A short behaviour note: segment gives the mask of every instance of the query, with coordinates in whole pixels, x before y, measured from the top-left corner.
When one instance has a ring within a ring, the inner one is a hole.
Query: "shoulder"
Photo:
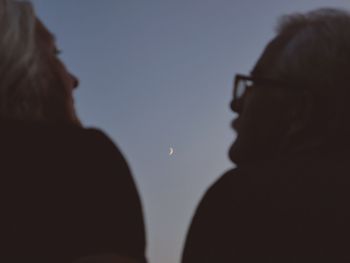
[[[206,222],[212,221],[216,221],[218,215],[222,216],[230,210],[226,209],[232,204],[232,200],[234,200],[237,194],[235,190],[241,188],[240,184],[241,176],[238,170],[236,168],[225,173],[218,179],[207,189],[199,203],[196,210],[192,223],[195,224],[200,220],[200,221],[205,218]]]
[[[99,129],[95,128],[86,128],[76,127],[72,127],[68,129],[66,129],[65,135],[71,137],[71,139],[76,139],[81,138],[81,140],[85,140],[85,142],[92,144],[100,145],[105,146],[111,148],[117,148],[115,144],[112,140],[106,133]]]
[[[131,173],[128,166],[127,162],[121,152],[117,146],[107,134],[99,129],[93,128],[85,128],[80,131],[82,134],[78,144],[81,154],[86,157],[86,160],[90,160],[90,165],[95,165],[100,172],[104,171],[105,174],[115,175],[118,174],[118,178],[121,179],[126,176],[128,179],[128,181],[131,180]]]
[[[116,144],[106,133],[99,129],[93,128],[86,128],[75,127],[68,129],[64,130],[59,136],[60,143],[73,150],[80,152],[80,156],[91,157],[95,158],[97,161],[103,157],[107,162],[111,158],[116,158],[123,162],[125,161],[123,157],[121,152]]]
[[[232,250],[225,247],[232,245],[232,227],[235,221],[235,206],[232,197],[235,193],[233,186],[237,185],[241,179],[241,175],[236,168],[225,173],[207,190],[198,206],[192,219],[190,227],[187,236],[183,253],[182,262],[229,262],[226,260],[231,259],[230,251]]]
[[[128,257],[120,256],[116,254],[103,254],[101,255],[96,255],[79,258],[79,259],[73,262],[74,263],[140,263],[142,262],[133,258]]]
[[[209,187],[204,196],[202,202],[209,201],[214,201],[217,199],[226,199],[247,184],[247,179],[245,175],[245,172],[236,168],[226,172],[221,176]]]
[[[82,130],[86,135],[90,139],[99,143],[103,145],[108,146],[113,148],[117,148],[112,140],[106,133],[99,129],[95,128],[83,128]]]
[[[256,163],[229,170],[217,179],[208,189],[205,193],[200,204],[202,205],[215,207],[219,201],[221,204],[227,203],[231,205],[245,202],[245,200],[253,198],[258,195],[264,189],[268,189],[273,182],[276,173],[274,164],[270,163]]]
[[[122,188],[117,193],[135,193],[135,183],[128,164],[122,153],[117,146],[108,135],[99,129],[93,128],[67,127],[54,132],[50,137],[50,141],[55,141],[49,145],[48,153],[53,156],[46,159],[54,160],[55,163],[60,162],[64,164],[59,170],[69,170],[69,178],[73,177],[79,180],[83,177],[85,184],[91,184],[91,186],[97,187],[97,181],[101,186],[108,187],[112,186]],[[121,190],[125,187],[128,191]]]

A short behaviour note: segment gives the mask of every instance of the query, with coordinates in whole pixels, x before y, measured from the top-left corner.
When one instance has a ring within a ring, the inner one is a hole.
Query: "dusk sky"
[[[205,190],[226,170],[234,167],[227,157],[228,150],[236,135],[229,126],[235,115],[228,110],[232,92],[232,81],[235,73],[248,74],[267,43],[273,36],[277,19],[280,15],[306,11],[321,7],[337,7],[350,9],[350,0],[151,0],[32,0],[37,14],[56,36],[58,46],[64,53],[60,56],[67,66],[80,80],[80,86],[75,94],[76,107],[82,122],[88,127],[98,127],[110,136],[122,151],[132,171],[142,199],[147,230],[147,253],[150,263],[178,263],[186,232],[195,209]],[[169,156],[169,147],[174,148],[174,154]]]

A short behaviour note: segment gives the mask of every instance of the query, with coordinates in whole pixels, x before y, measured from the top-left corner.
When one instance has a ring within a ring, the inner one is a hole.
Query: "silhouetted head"
[[[300,151],[318,145],[330,143],[342,143],[337,138],[345,138],[350,131],[350,14],[344,11],[332,9],[320,9],[304,14],[294,14],[282,17],[277,29],[277,36],[268,44],[251,73],[251,79],[247,80],[237,81],[238,86],[242,81],[249,85],[241,97],[237,96],[232,102],[232,109],[240,116],[232,123],[238,135],[229,152],[231,160],[237,164],[271,157],[290,152]]]
[[[41,121],[53,123],[67,123],[81,125],[75,113],[72,94],[73,90],[78,84],[78,80],[72,75],[67,70],[58,57],[58,50],[53,36],[37,18],[30,3],[26,1],[4,0],[0,0],[0,120],[12,120]]]

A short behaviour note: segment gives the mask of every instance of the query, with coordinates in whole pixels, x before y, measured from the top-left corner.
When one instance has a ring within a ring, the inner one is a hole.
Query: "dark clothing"
[[[198,208],[193,219],[187,238],[183,255],[182,263],[211,263],[258,262],[281,263],[340,262],[350,262],[350,144],[348,143],[340,147],[336,146],[317,149],[301,154],[288,155],[267,161],[251,163],[230,171],[225,174],[207,191]]]
[[[142,210],[139,197],[132,177],[124,158],[110,139],[100,131],[95,129],[86,129],[73,126],[58,126],[39,123],[5,122],[0,124],[0,152],[1,194],[0,262],[61,262],[70,262],[84,256],[102,253],[113,253],[138,259],[145,263],[145,237]]]

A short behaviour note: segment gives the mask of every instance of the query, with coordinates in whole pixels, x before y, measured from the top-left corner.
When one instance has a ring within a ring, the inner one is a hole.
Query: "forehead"
[[[54,43],[55,41],[55,37],[46,27],[38,18],[36,21],[36,31],[38,39],[40,42],[49,43]]]
[[[263,51],[262,55],[261,55],[253,69],[251,73],[252,76],[256,76],[267,77],[271,74],[271,71],[276,64],[276,63],[284,48],[287,43],[288,40],[286,36],[278,35],[269,42]]]

